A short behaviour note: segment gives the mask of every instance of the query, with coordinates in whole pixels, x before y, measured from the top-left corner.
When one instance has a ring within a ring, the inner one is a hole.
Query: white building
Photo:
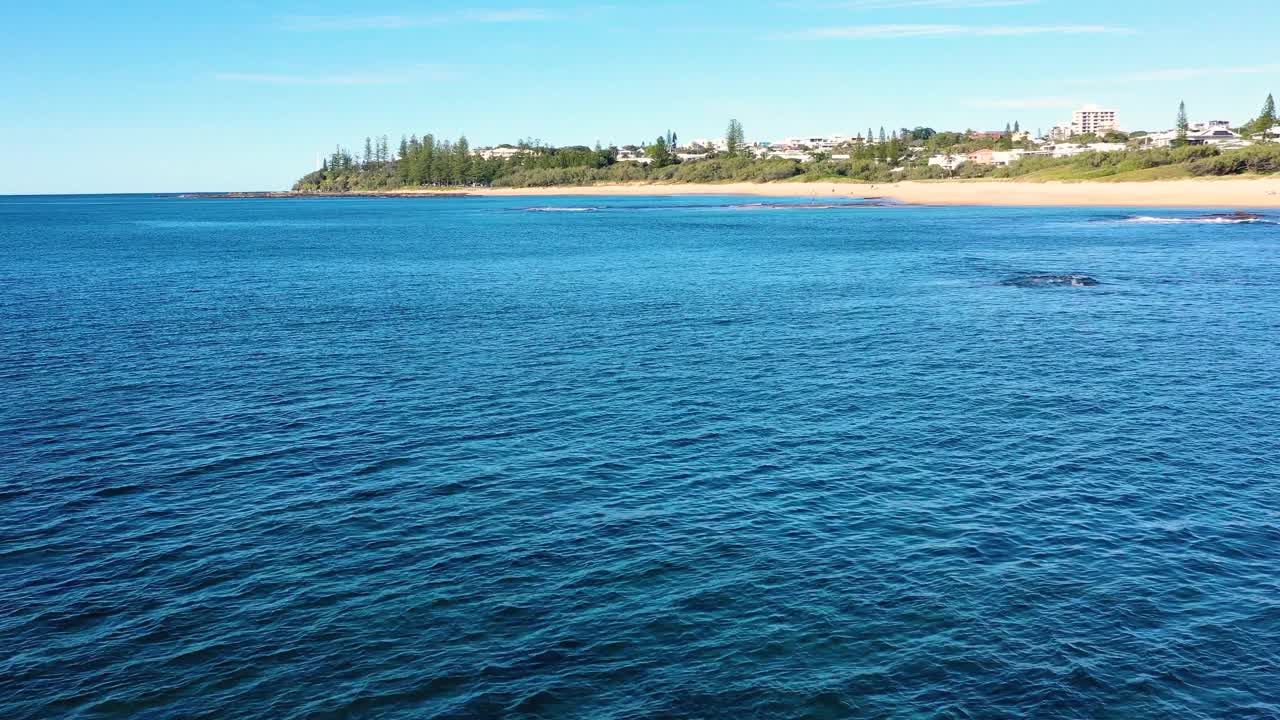
[[[696,139],[689,145],[696,147],[707,148],[719,152],[726,152],[728,148],[727,141],[722,138],[718,139]]]
[[[1210,120],[1212,121],[1190,123],[1185,136],[1186,143],[1190,145],[1210,145],[1225,149],[1245,147],[1253,143],[1231,130],[1229,121],[1221,120]],[[1163,148],[1172,147],[1180,137],[1179,131],[1175,129],[1150,134],[1143,139],[1144,146],[1154,148]]]
[[[950,154],[938,154],[930,157],[927,162],[929,166],[934,166],[941,167],[949,171],[953,171],[966,161],[967,156],[963,154],[958,155]]]
[[[1044,153],[1056,158],[1066,158],[1090,152],[1117,152],[1126,150],[1127,146],[1122,143],[1100,143],[1080,144],[1064,143],[1053,145]]]
[[[652,163],[653,159],[646,156],[642,150],[635,150],[624,148],[619,150],[615,159],[619,162],[634,162],[643,165],[647,165]]]
[[[1167,148],[1172,146],[1180,134],[1175,130],[1170,130],[1149,134],[1142,139],[1142,143],[1146,146],[1152,148]]]
[[[1193,145],[1233,146],[1240,147],[1251,144],[1225,125],[1204,126],[1187,134],[1187,143]]]
[[[507,145],[490,148],[485,148],[477,150],[475,154],[487,160],[498,159],[509,159],[525,151],[521,149]]]
[[[774,145],[796,150],[804,148],[818,150],[830,150],[843,145],[854,142],[855,138],[843,135],[832,135],[830,136],[804,136],[790,137],[777,141]]]
[[[1071,127],[1073,135],[1092,134],[1100,135],[1119,129],[1116,111],[1101,108],[1095,105],[1087,105],[1073,113]]]
[[[1052,141],[1059,142],[1068,140],[1074,133],[1072,124],[1061,124],[1053,127],[1050,132],[1049,137]]]
[[[1208,130],[1214,128],[1225,128],[1229,129],[1231,125],[1230,121],[1222,120],[1209,120],[1209,121],[1190,123],[1189,130],[1196,132]]]

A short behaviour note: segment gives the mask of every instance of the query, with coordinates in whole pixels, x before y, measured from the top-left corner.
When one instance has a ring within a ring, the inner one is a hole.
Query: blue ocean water
[[[0,718],[1280,718],[1280,224],[1198,219],[1199,211],[811,206],[729,198],[199,200],[133,196],[0,198]],[[1016,287],[1003,282],[1031,273],[1086,273],[1097,287]]]

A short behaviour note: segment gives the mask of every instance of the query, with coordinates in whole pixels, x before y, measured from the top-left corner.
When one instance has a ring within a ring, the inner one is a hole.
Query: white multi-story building
[[[1049,137],[1052,141],[1061,142],[1070,138],[1074,132],[1073,124],[1062,124],[1054,126],[1051,130]]]
[[[1073,113],[1071,128],[1074,135],[1091,134],[1101,135],[1111,131],[1119,130],[1116,111],[1099,108],[1095,105],[1087,105]]]

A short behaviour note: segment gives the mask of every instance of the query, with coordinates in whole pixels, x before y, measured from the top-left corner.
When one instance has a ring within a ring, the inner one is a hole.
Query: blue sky
[[[5,4],[0,14],[0,142],[10,170],[0,174],[0,194],[258,189],[285,188],[338,142],[354,148],[369,134],[466,134],[475,146],[535,137],[554,144],[637,143],[673,128],[685,139],[721,135],[729,117],[741,120],[750,139],[924,125],[941,129],[1000,128],[1014,119],[1030,130],[1069,120],[1072,108],[1087,101],[1115,108],[1129,130],[1170,127],[1179,99],[1186,99],[1192,119],[1244,120],[1257,112],[1267,92],[1280,92],[1280,16],[1273,0],[1243,0],[1228,5],[1172,0],[1158,4],[1087,0],[808,0],[665,3],[587,3],[549,0],[473,3],[399,1],[274,3],[54,2]]]

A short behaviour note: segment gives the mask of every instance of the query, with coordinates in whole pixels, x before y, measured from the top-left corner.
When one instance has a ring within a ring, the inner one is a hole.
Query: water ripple
[[[607,212],[533,214],[505,199],[183,203],[128,196],[80,204],[0,201],[0,378],[16,400],[0,407],[0,710],[5,718],[641,718],[1081,718],[1280,718],[1280,322],[1280,235],[1265,223],[1114,222],[1094,211],[877,207],[839,214],[783,203],[788,213],[740,213],[741,199],[610,199]],[[1031,292],[1000,285],[1028,273],[1106,278],[1096,287]],[[1137,209],[1123,217],[1195,217]],[[550,198],[552,210],[584,207]]]

